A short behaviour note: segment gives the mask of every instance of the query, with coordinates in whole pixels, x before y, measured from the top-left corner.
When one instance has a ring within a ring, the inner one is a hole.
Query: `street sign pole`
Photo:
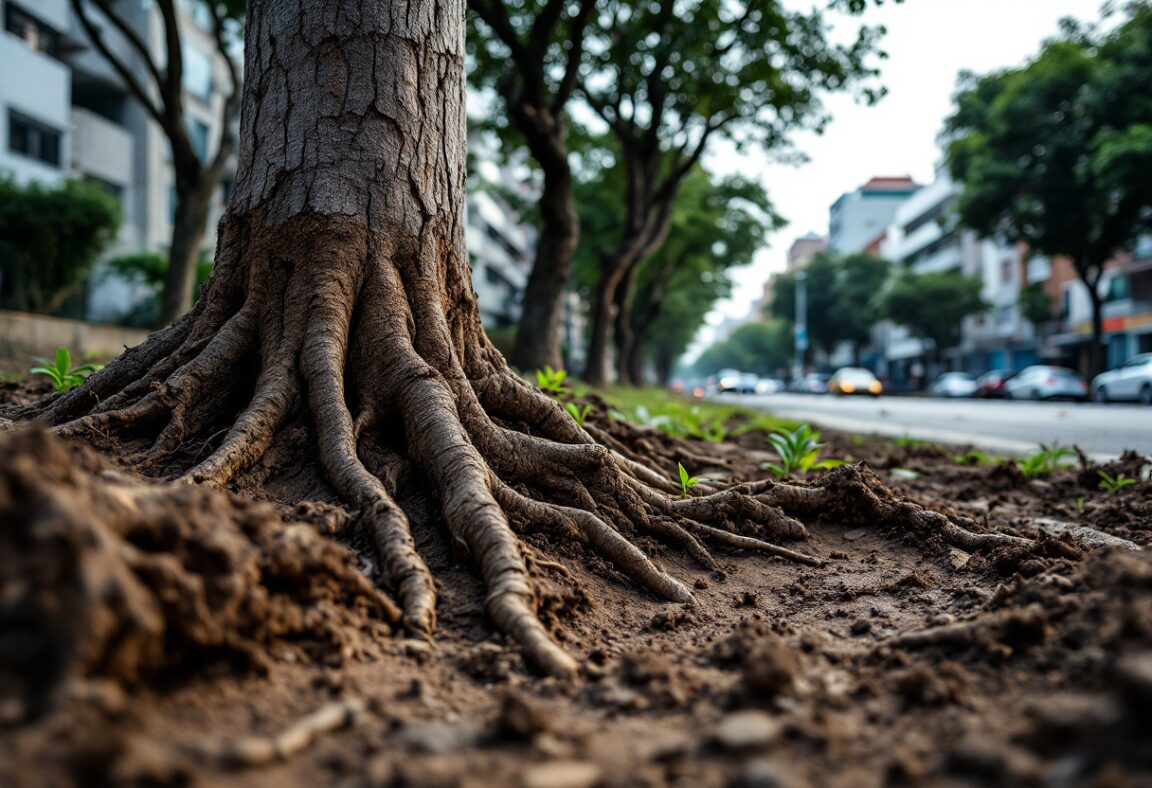
[[[795,310],[794,365],[793,376],[795,380],[803,376],[805,365],[805,352],[808,347],[808,339],[806,321],[807,304],[806,289],[806,274],[803,270],[796,272],[795,281]]]

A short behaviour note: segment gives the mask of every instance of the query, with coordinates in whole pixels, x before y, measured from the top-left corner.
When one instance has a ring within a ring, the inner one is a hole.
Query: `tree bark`
[[[1103,327],[1103,299],[1098,292],[1100,275],[1092,279],[1081,277],[1087,289],[1091,306],[1091,340],[1089,345],[1087,378],[1089,382],[1105,370],[1105,349],[1103,343],[1104,334]],[[1103,271],[1103,263],[1094,266],[1096,271]],[[1084,270],[1093,270],[1090,266]]]
[[[637,265],[628,270],[618,286],[614,299],[614,336],[616,348],[615,360],[617,381],[620,385],[631,386],[642,385],[642,375],[633,375],[631,361],[635,338],[632,331],[632,303],[634,299],[639,266]]]

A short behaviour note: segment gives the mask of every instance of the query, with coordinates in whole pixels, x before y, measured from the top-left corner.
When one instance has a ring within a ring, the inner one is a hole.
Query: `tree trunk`
[[[594,386],[601,386],[607,383],[609,379],[608,369],[611,329],[615,319],[615,294],[620,282],[622,272],[614,264],[602,263],[601,272],[591,295],[590,314],[589,319],[590,325],[585,369],[583,376],[584,380]]]
[[[723,489],[700,483],[687,498],[676,481],[649,468],[616,436],[632,434],[626,424],[581,427],[558,403],[513,374],[482,331],[464,245],[465,151],[463,0],[283,2],[250,0],[246,37],[246,83],[236,188],[221,226],[215,271],[192,311],[66,393],[11,413],[114,450],[151,475],[254,492],[290,505],[320,497],[343,504],[361,542],[372,544],[384,581],[400,603],[408,630],[430,637],[436,623],[436,587],[412,536],[412,525],[445,556],[453,545],[470,558],[485,585],[484,606],[492,622],[543,672],[572,677],[578,664],[552,637],[536,614],[539,584],[548,581],[549,561],[536,561],[530,576],[520,531],[575,543],[614,564],[616,571],[664,600],[692,602],[689,588],[655,566],[628,537],[661,538],[712,570],[720,569],[700,540],[761,551],[816,566],[819,560],[770,544],[765,537],[803,538],[805,527],[784,512],[858,512],[871,524],[914,522],[911,528],[954,536],[969,550],[976,543],[1001,546],[1015,537],[970,534],[938,514],[899,508],[850,467],[821,487],[770,482]],[[133,485],[121,479],[111,495],[142,518],[163,494],[177,502],[184,485]]]
[[[524,295],[523,312],[518,325],[510,363],[523,370],[532,370],[550,366],[557,369],[564,367],[561,349],[561,321],[563,314],[563,300],[567,287],[579,238],[579,219],[572,205],[572,179],[566,156],[566,148],[562,137],[539,143],[550,147],[550,155],[535,153],[544,174],[544,184],[540,202],[541,224],[534,263]]]
[[[161,299],[161,306],[155,328],[163,328],[188,311],[192,306],[197,264],[203,243],[204,233],[211,202],[212,188],[200,183],[190,185],[177,186],[172,236],[168,256],[168,264]]]
[[[614,307],[614,339],[616,348],[615,365],[617,381],[620,385],[631,386],[641,385],[642,375],[634,376],[630,363],[635,339],[632,330],[632,311],[631,306],[634,298],[639,266],[633,266],[625,275],[619,284],[613,299]]]
[[[1091,319],[1091,339],[1088,356],[1088,368],[1086,376],[1089,382],[1106,369],[1105,349],[1103,343],[1104,334],[1103,329],[1103,301],[1098,292],[1098,282],[1088,286],[1092,314]],[[1102,266],[1098,266],[1096,270],[1102,270]]]

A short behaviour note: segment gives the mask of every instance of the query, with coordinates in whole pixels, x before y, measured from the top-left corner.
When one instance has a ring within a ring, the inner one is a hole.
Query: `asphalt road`
[[[1014,454],[1031,454],[1040,442],[1049,443],[1055,440],[1066,446],[1075,444],[1091,455],[1114,456],[1129,448],[1152,457],[1152,407],[1142,405],[919,398],[909,397],[842,397],[780,393],[769,395],[721,395],[714,399],[769,411],[778,416],[854,433],[909,437],[951,444],[969,444],[986,451]]]

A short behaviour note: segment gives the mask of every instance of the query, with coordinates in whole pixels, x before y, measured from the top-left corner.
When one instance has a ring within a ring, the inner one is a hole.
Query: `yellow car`
[[[837,371],[829,380],[827,386],[829,393],[837,395],[870,395],[874,397],[879,396],[883,391],[883,386],[871,371],[863,368],[845,367]]]

